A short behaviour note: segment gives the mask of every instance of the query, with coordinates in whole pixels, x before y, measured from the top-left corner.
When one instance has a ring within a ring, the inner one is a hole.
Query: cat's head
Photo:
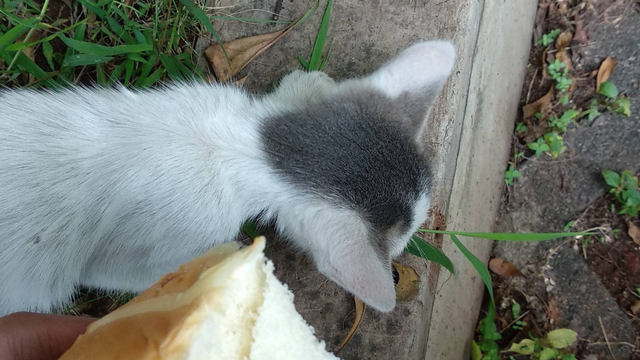
[[[371,306],[381,311],[391,311],[395,305],[395,295],[390,260],[400,255],[413,233],[427,217],[430,191],[429,164],[419,142],[429,110],[454,65],[454,49],[448,42],[422,42],[409,47],[369,76],[338,83],[330,96],[309,108],[280,115],[266,122],[262,133],[264,149],[270,164],[280,178],[294,188],[298,197],[278,210],[277,226],[293,241],[309,252],[321,272]]]

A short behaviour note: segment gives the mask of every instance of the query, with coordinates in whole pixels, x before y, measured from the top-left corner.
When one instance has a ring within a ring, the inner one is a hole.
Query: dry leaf
[[[636,245],[640,245],[640,227],[636,226],[634,223],[630,222],[628,224],[628,234]]]
[[[548,110],[550,106],[553,91],[553,87],[551,87],[548,92],[544,96],[532,103],[526,105],[522,107],[524,119],[532,117],[535,113],[540,113],[544,115]]]
[[[561,15],[566,15],[568,12],[568,6],[567,1],[558,1],[557,6],[557,12]]]
[[[596,81],[597,87],[596,85],[596,90],[598,91],[601,83],[607,81],[615,68],[617,64],[616,60],[608,56],[601,64],[598,70]]]
[[[565,48],[569,43],[573,37],[573,34],[569,31],[564,31],[557,37],[555,45],[556,49],[561,50]]]
[[[577,22],[576,27],[575,33],[573,37],[573,40],[582,44],[588,44],[588,37],[585,30],[584,30],[581,22]]]
[[[557,305],[556,300],[553,296],[549,301],[548,304],[547,311],[547,315],[551,324],[559,324],[561,319],[560,314],[560,312]]]
[[[639,313],[640,311],[640,300],[636,300],[631,306],[630,308],[632,313],[635,315]]]
[[[568,55],[566,54],[566,50],[563,49],[557,52],[556,51],[555,57],[556,59],[562,62],[566,65],[566,70],[567,68],[570,72],[573,69],[572,62]]]
[[[418,292],[420,279],[416,272],[413,268],[394,262],[392,264],[399,276],[398,281],[395,288],[396,292],[396,296],[397,300],[402,301],[406,301],[414,299]]]
[[[547,68],[546,64],[550,61],[547,59],[547,55],[549,48],[550,47],[546,47],[543,51],[541,61],[543,65],[542,66],[542,75],[544,79],[548,79],[549,78],[548,75]]]
[[[242,78],[237,80],[233,82],[234,85],[238,87],[243,87],[248,77],[248,75],[247,75],[243,77]]]
[[[509,262],[507,262],[499,258],[492,258],[489,263],[489,269],[493,272],[499,275],[507,277],[512,277],[517,276],[524,277],[524,275],[518,270],[516,266]]]
[[[508,324],[506,320],[498,315],[494,318],[500,322],[500,329],[504,329],[508,327],[509,324]]]
[[[366,309],[366,305],[358,298],[354,296],[355,308],[355,315],[353,324],[347,335],[339,346],[334,352],[334,354],[338,354],[345,346],[351,339],[357,330],[362,320]]]
[[[234,76],[256,57],[266,50],[295,26],[298,21],[294,21],[283,29],[272,33],[243,38],[223,43],[222,46],[225,50],[227,55],[226,58],[220,44],[215,44],[206,49],[205,53],[208,60],[218,81],[222,83],[227,81]]]

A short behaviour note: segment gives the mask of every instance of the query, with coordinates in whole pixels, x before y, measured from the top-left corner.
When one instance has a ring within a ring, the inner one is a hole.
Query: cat
[[[390,312],[396,305],[390,261],[402,252],[412,233],[426,220],[430,199],[429,162],[419,140],[430,108],[454,65],[455,48],[447,41],[423,41],[410,46],[368,76],[336,82],[322,72],[295,71],[283,78],[274,92],[258,97],[236,87],[198,83],[180,83],[151,90],[133,91],[122,88],[72,88],[60,90],[0,90],[0,315],[20,311],[50,312],[69,302],[78,286],[110,290],[140,292],[162,276],[216,244],[234,240],[243,221],[252,218],[275,223],[277,229],[295,247],[310,256],[320,272],[380,312]]]

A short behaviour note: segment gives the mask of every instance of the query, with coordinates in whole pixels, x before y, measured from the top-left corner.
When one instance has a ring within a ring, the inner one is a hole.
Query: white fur
[[[391,97],[395,98],[403,93],[419,91],[427,84],[436,84],[444,82],[449,75],[453,67],[455,58],[455,50],[451,43],[443,41],[421,42],[408,48],[403,51],[391,61],[387,63],[368,77],[372,86],[382,91]]]
[[[277,216],[278,228],[292,239],[299,248],[310,253],[322,272],[381,311],[391,310],[395,302],[389,266],[377,260],[366,240],[366,226],[353,211],[338,208],[294,190],[276,177],[261,150],[258,129],[265,118],[296,108],[301,108],[348,87],[337,85],[324,74],[295,72],[285,78],[275,92],[262,98],[255,98],[237,88],[199,84],[179,85],[147,92],[132,92],[125,89],[107,90],[74,89],[44,94],[33,91],[0,91],[0,274],[0,315],[25,310],[46,312],[69,301],[77,286],[133,291],[143,290],[164,274],[216,244],[233,240],[242,222],[266,208],[266,218]],[[383,85],[384,75],[350,82],[348,88]],[[428,202],[426,198],[416,210],[414,229],[424,218]],[[408,239],[409,234],[394,245],[394,256],[399,253]],[[397,91],[395,85],[387,89],[390,95]],[[433,81],[430,76],[422,76],[420,81]]]

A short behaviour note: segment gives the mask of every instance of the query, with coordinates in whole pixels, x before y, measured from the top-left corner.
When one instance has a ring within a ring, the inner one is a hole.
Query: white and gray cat
[[[234,240],[242,221],[258,216],[265,221],[274,221],[279,231],[297,248],[309,254],[319,271],[379,311],[391,311],[396,304],[390,261],[401,253],[411,235],[425,219],[429,203],[429,176],[427,160],[418,143],[428,111],[453,67],[454,49],[449,42],[431,41],[414,44],[369,76],[336,83],[322,72],[294,72],[284,78],[274,92],[259,98],[235,87],[203,84],[182,84],[149,91],[76,88],[56,91],[0,90],[0,315],[23,310],[47,312],[68,302],[78,285],[109,290],[141,291],[163,275],[218,243]]]

